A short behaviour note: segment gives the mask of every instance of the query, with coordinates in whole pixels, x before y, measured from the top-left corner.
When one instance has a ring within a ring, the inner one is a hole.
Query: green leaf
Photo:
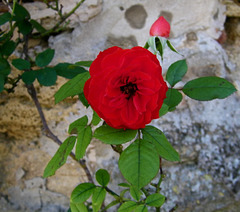
[[[43,33],[47,31],[43,26],[36,21],[32,19],[31,18],[30,23],[31,23],[33,28],[35,28],[38,32]]]
[[[92,204],[93,212],[99,212],[103,202],[106,196],[106,190],[104,188],[100,187],[96,187],[93,193],[92,200]]]
[[[91,141],[92,137],[92,131],[90,126],[83,126],[85,127],[81,127],[77,128],[78,132],[76,148],[75,155],[76,159],[79,160],[84,157],[87,148]]]
[[[37,72],[32,70],[31,71],[27,71],[22,74],[22,79],[25,84],[29,85],[33,83],[37,76]]]
[[[93,111],[93,114],[92,123],[94,126],[98,125],[101,120],[101,119],[95,111]]]
[[[103,125],[96,129],[94,133],[94,137],[98,139],[107,144],[111,144],[116,145],[125,143],[135,138],[137,133],[137,130],[133,130],[127,129],[126,130],[122,129],[116,129],[111,127],[107,125]]]
[[[212,76],[210,77],[203,77],[192,80],[186,83],[183,88],[183,92],[189,97],[193,99],[203,101],[207,101],[215,99],[222,99],[227,97],[236,91],[238,91],[236,89],[231,83],[224,79],[219,77]]]
[[[17,22],[17,26],[19,30],[19,32],[23,34],[23,35],[27,35],[27,34],[31,33],[32,29],[32,27],[31,23],[27,20],[24,20]]]
[[[165,196],[162,195],[158,193],[154,193],[156,194],[152,194],[147,197],[145,203],[150,206],[157,207],[161,207],[165,201]]]
[[[133,201],[128,201],[124,203],[119,207],[118,212],[131,212],[137,207],[137,203]]]
[[[166,94],[166,98],[164,99],[164,103],[169,107],[168,110],[169,111],[171,111],[175,109],[178,104],[182,101],[182,95],[178,90],[171,88],[169,89],[168,90]]]
[[[87,207],[83,204],[85,203],[74,203],[70,202],[70,204],[71,212],[88,212]]]
[[[6,75],[10,74],[11,68],[7,60],[0,57],[0,74],[5,75],[3,76],[8,76]]]
[[[147,206],[145,205],[139,205],[135,208],[134,212],[148,212]]]
[[[55,52],[55,50],[49,48],[44,51],[40,53],[36,56],[36,65],[40,67],[43,67],[49,65],[49,64],[52,60],[54,56]]]
[[[12,61],[12,65],[16,67],[17,69],[22,70],[29,70],[31,67],[31,65],[29,61],[19,58],[17,59],[13,59]]]
[[[2,92],[4,88],[4,85],[5,79],[4,75],[0,74],[0,92]]]
[[[118,186],[125,187],[129,187],[129,189],[131,185],[130,185],[126,183],[121,183],[119,184],[118,185]]]
[[[107,211],[107,209],[108,209],[115,205],[119,204],[119,200],[115,200],[111,202],[105,207],[105,211]]]
[[[139,189],[134,186],[131,186],[130,189],[130,193],[133,198],[137,201],[139,201],[141,197],[142,193]]]
[[[93,61],[80,61],[78,62],[74,63],[79,66],[90,67]]]
[[[161,117],[167,113],[169,108],[168,105],[167,105],[164,103],[163,103],[161,108],[159,112],[159,117]]]
[[[51,86],[55,84],[57,79],[57,75],[55,70],[52,68],[47,67],[43,69],[41,69],[36,71],[37,75],[37,78],[40,84],[46,86]]]
[[[138,189],[140,189],[144,186],[148,184],[156,175],[159,169],[159,157],[153,145],[145,140],[136,140],[135,142],[130,145],[124,150],[120,156],[119,163],[119,168],[125,179],[133,185]]]
[[[172,51],[181,55],[183,55],[179,53],[171,43],[168,39],[166,42],[168,46]]]
[[[0,26],[6,23],[7,21],[8,23],[11,19],[11,14],[9,12],[5,12],[7,13],[2,13],[4,14],[0,15]]]
[[[20,4],[16,3],[15,5],[14,12],[13,20],[18,22],[21,21],[28,19],[30,19],[30,15],[28,11],[22,6]]]
[[[84,93],[83,92],[78,95],[79,99],[82,103],[84,106],[88,108],[89,106],[89,104],[86,98],[85,97]]]
[[[90,77],[90,76],[89,72],[85,72],[83,73],[78,75],[72,79],[70,80],[62,86],[61,87],[56,93],[54,96],[55,96],[55,102],[56,104],[66,98],[72,96],[79,94],[83,92],[83,88],[85,83]]]
[[[183,76],[186,74],[188,66],[187,68],[187,65],[186,60],[180,60],[172,64],[171,65],[168,69],[166,76],[166,79],[172,87],[177,83],[182,80]]]
[[[56,70],[57,74],[58,75],[64,77],[68,79],[71,79],[79,74],[86,72],[87,72],[84,68],[70,64],[71,63],[61,63],[57,64],[54,68]]]
[[[71,152],[74,146],[76,139],[76,137],[74,136],[70,136],[64,141],[55,154],[48,164],[44,171],[43,177],[46,178],[55,174],[56,170],[60,168],[66,162],[67,158],[67,157]]]
[[[106,187],[110,180],[110,176],[107,170],[103,169],[99,169],[96,173],[96,179],[99,184],[104,187]]]
[[[82,203],[88,199],[93,193],[96,187],[94,184],[90,183],[83,183],[79,185],[73,190],[73,191],[71,195],[71,201],[74,203]]]
[[[82,128],[86,126],[88,122],[88,119],[86,115],[76,120],[69,125],[68,133],[70,134],[73,133],[77,133],[79,128],[81,129]],[[74,131],[75,130],[77,131]]]
[[[146,126],[143,130],[142,128],[143,138],[151,142],[155,145],[155,148],[160,156],[165,159],[169,161],[180,161],[179,155],[177,152],[168,141],[163,132],[155,127],[151,126]]]
[[[16,47],[17,46],[15,42],[11,40],[6,42],[1,46],[1,54],[3,55],[10,56],[12,54]]]

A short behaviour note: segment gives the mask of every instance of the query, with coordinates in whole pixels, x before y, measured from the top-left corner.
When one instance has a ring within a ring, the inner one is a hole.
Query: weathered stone
[[[240,62],[239,36],[235,36],[234,46],[227,41],[222,47],[216,40],[222,32],[225,19],[225,6],[217,0],[209,1],[205,0],[187,1],[166,1],[128,0],[118,1],[106,0],[103,4],[96,0],[87,0],[73,17],[71,28],[75,27],[73,31],[60,34],[49,39],[49,45],[57,51],[52,64],[65,61],[71,62],[94,59],[100,51],[113,45],[129,48],[135,45],[144,45],[149,35],[149,28],[159,15],[164,15],[171,24],[171,41],[174,45],[187,59],[189,70],[182,83],[178,83],[176,87],[181,88],[186,81],[198,77],[211,75],[225,77],[233,83],[240,90]],[[181,163],[171,163],[163,160],[163,170],[166,176],[162,183],[162,192],[167,198],[163,211],[168,211],[178,204],[181,211],[189,212],[235,211],[239,208],[240,163],[239,159],[239,129],[240,110],[238,106],[240,101],[239,92],[224,100],[216,100],[209,102],[200,102],[192,100],[185,96],[175,112],[167,114],[158,120],[153,121],[154,125],[158,127],[164,132],[171,143],[178,151],[181,157]],[[41,134],[41,125],[35,107],[26,91],[22,83],[10,97],[5,94],[1,93],[0,104],[0,165],[1,196],[0,203],[0,211],[40,211],[45,212],[68,211],[70,193],[77,184],[86,181],[86,176],[78,164],[69,159],[66,164],[57,171],[55,175],[45,180],[42,176],[45,167],[58,148],[55,143]],[[50,127],[53,131],[62,141],[68,136],[67,129],[71,122],[86,114],[91,118],[91,110],[86,108],[75,99],[69,99],[55,106],[53,96],[56,91],[66,80],[59,80],[57,85],[49,88],[36,85],[40,100]],[[118,169],[118,154],[112,151],[110,146],[94,140],[89,146],[85,158],[93,174],[100,168],[105,168],[110,172],[111,176],[109,187],[118,192],[120,188],[116,185],[124,180]],[[41,4],[28,4],[37,8],[30,11],[32,16],[42,22],[46,21],[47,27],[51,27],[57,21],[55,14],[48,14],[49,10]],[[142,26],[141,30],[129,24],[125,17],[129,8],[141,4],[147,14],[145,23],[136,21],[135,26]],[[171,63],[184,57],[167,50],[164,56],[163,70],[164,74]],[[64,8],[70,10],[74,6],[76,1],[64,1]],[[38,52],[44,48],[33,43],[32,52]],[[78,22],[92,19],[86,23]],[[106,204],[111,201],[108,197]],[[97,18],[92,17],[98,13]]]
[[[139,5],[134,5],[127,9],[125,13],[125,17],[127,21],[130,25],[133,28],[140,29],[144,27],[146,21],[147,15],[147,14],[143,6],[138,4]]]
[[[240,5],[238,0],[222,0],[223,4],[227,5],[226,6],[226,15],[230,17],[240,17]]]

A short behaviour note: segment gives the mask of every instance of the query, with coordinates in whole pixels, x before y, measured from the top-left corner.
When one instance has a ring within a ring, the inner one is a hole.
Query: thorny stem
[[[29,94],[34,102],[40,116],[41,122],[42,120],[43,127],[43,131],[46,136],[51,139],[60,146],[62,143],[63,142],[59,140],[57,136],[53,134],[53,133],[49,128],[47,123],[43,112],[36,93],[36,90],[33,84],[29,85],[27,85],[27,90]],[[84,160],[78,160],[75,158],[75,154],[71,152],[70,155],[71,157],[81,165],[85,172],[89,181],[93,183],[93,180],[90,172],[86,164],[86,161]]]

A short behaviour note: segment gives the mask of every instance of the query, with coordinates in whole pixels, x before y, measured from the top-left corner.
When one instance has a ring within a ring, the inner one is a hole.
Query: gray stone
[[[144,5],[137,4],[139,5],[134,5],[127,9],[125,13],[125,17],[127,21],[130,25],[133,28],[140,29],[144,27],[146,21],[147,15],[146,11],[143,6]]]

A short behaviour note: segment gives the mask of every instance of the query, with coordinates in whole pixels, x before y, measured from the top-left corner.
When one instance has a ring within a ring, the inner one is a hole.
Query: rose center
[[[129,96],[126,97],[128,98],[126,99],[130,99],[133,95],[134,96],[137,90],[138,90],[137,85],[130,82],[131,83],[127,83],[126,85],[120,87],[120,89],[122,92],[123,93]]]

